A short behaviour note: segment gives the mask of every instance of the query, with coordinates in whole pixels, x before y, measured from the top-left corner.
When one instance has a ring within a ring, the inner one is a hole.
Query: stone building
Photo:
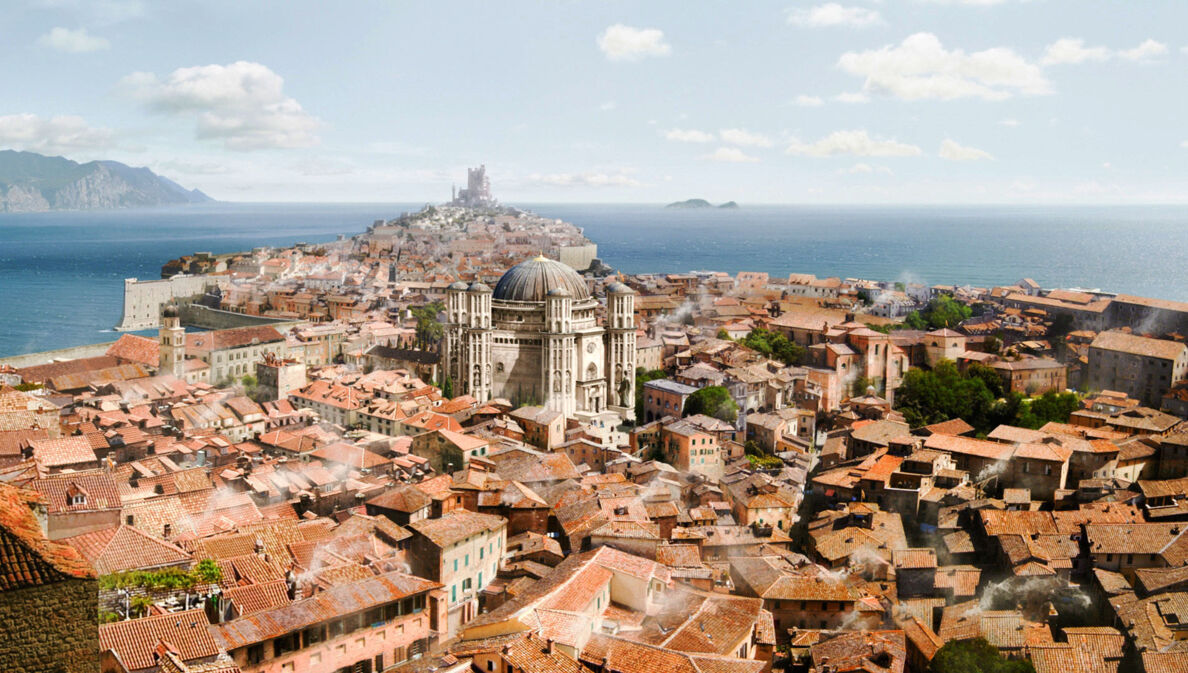
[[[99,668],[99,644],[97,635],[98,589],[95,572],[74,548],[47,539],[44,531],[46,516],[44,502],[37,493],[0,483],[0,634],[0,670],[12,673],[91,673]]]
[[[609,409],[626,418],[633,418],[635,351],[634,291],[619,282],[608,287],[606,322],[598,323],[599,305],[580,276],[567,265],[540,256],[517,265],[503,275],[493,291],[483,283],[455,283],[447,289],[447,317],[443,353],[444,370],[463,393],[472,395],[481,402],[503,397],[517,404],[538,404],[569,417],[596,414]]]
[[[1133,335],[1119,331],[1109,331],[1100,333],[1089,346],[1086,384],[1089,389],[1120,391],[1151,407],[1159,407],[1164,393],[1176,382],[1188,378],[1188,346],[1182,343]]]

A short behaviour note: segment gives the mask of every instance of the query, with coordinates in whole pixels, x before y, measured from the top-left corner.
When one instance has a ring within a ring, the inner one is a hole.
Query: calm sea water
[[[626,272],[676,272],[692,270],[764,271],[781,276],[794,272],[918,282],[987,285],[1009,283],[1030,275],[1046,287],[1084,287],[1188,301],[1188,207],[869,207],[745,206],[738,210],[669,210],[653,205],[523,204],[527,209],[576,223],[597,243],[603,261]],[[391,218],[420,204],[218,204],[173,209],[14,215],[0,214],[0,356],[113,340],[110,329],[119,319],[124,277],[157,278],[163,261],[197,251],[224,252],[303,241],[319,242],[359,232],[376,219]]]

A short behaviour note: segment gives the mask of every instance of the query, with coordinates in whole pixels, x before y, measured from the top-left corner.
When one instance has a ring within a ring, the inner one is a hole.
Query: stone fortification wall
[[[125,279],[123,310],[121,319],[114,329],[121,331],[129,331],[158,328],[160,324],[160,313],[164,305],[178,298],[186,298],[202,295],[208,287],[216,285],[224,287],[229,283],[224,276],[191,276],[179,275],[168,279],[143,281],[133,278]]]

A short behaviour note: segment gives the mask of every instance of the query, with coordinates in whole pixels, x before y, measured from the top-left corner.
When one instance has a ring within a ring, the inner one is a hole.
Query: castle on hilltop
[[[467,188],[456,191],[456,187],[452,187],[451,205],[469,207],[489,207],[497,205],[497,200],[491,195],[490,184],[485,171],[485,165],[479,165],[481,167],[468,169]]]

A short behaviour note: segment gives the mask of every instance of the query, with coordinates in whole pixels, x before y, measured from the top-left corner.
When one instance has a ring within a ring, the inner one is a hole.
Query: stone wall
[[[183,325],[211,330],[215,330],[264,325],[274,325],[278,326],[298,323],[303,321],[293,321],[285,319],[263,316],[256,316],[207,307],[199,304],[187,303],[179,307],[180,318]]]
[[[218,285],[225,286],[229,283],[226,277],[216,276],[188,276],[180,275],[164,280],[154,280],[142,281],[135,278],[125,279],[123,309],[121,319],[114,329],[121,331],[130,331],[156,328],[160,326],[160,315],[163,306],[175,299],[202,295],[208,286]]]
[[[20,368],[49,363],[58,360],[69,360],[102,356],[115,341],[79,346],[55,350],[4,357],[0,357],[0,364],[7,364],[16,368]]]
[[[92,673],[99,668],[99,651],[97,617],[97,580],[70,580],[5,592],[0,597],[0,669],[7,673]]]

